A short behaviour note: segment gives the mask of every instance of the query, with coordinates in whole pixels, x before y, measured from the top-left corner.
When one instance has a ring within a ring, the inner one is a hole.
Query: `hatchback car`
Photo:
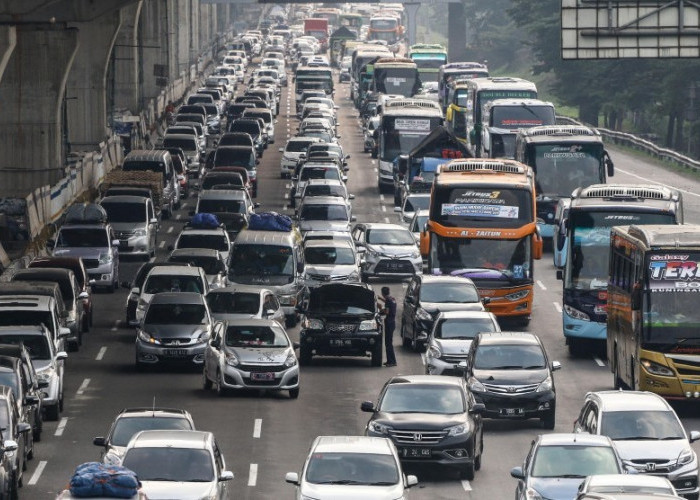
[[[235,285],[211,291],[206,297],[211,313],[215,320],[224,321],[243,319],[270,319],[284,323],[285,314],[274,292],[268,289],[250,285]]]
[[[153,296],[158,293],[169,292],[191,292],[206,295],[209,291],[208,281],[203,269],[187,265],[170,263],[170,265],[158,265],[154,267],[148,272],[138,295],[138,301],[135,313],[135,318],[136,324],[140,323],[143,319],[147,308]],[[132,293],[138,291],[132,288]]]
[[[313,442],[300,475],[294,472],[287,473],[285,479],[288,483],[296,485],[296,499],[334,500],[344,498],[361,498],[365,500],[379,500],[405,498],[406,490],[417,483],[417,477],[412,475],[404,476],[396,448],[390,440],[385,438],[362,436],[319,436]]]
[[[211,336],[213,324],[206,301],[201,293],[183,292],[175,293],[159,293],[154,295],[149,304],[144,317],[137,331],[135,363],[138,370],[161,363],[168,362],[197,366],[203,364],[205,347]]]
[[[655,499],[657,495],[676,495],[676,490],[668,479],[658,476],[634,474],[602,474],[598,475],[590,476],[579,486],[577,499],[588,494],[620,494],[641,495],[645,494],[652,495]]]
[[[432,464],[458,470],[462,478],[472,480],[481,466],[483,450],[483,428],[481,414],[484,405],[475,402],[463,379],[457,378],[415,375],[393,377],[384,384],[376,406],[372,401],[362,402],[361,410],[372,414],[365,431],[368,436],[389,437],[396,446],[403,464],[423,465]]]
[[[353,237],[359,249],[364,249],[362,268],[362,277],[363,281],[373,277],[409,277],[422,273],[422,258],[412,234],[405,228],[394,224],[374,223],[365,223],[355,225],[352,231]]]
[[[200,267],[204,272],[208,281],[210,290],[216,289],[226,286],[227,282],[227,269],[226,262],[220,252],[216,250],[205,248],[181,248],[183,249],[173,250],[167,260],[167,262],[175,264],[189,264],[194,267]]]
[[[209,248],[220,252],[225,261],[228,261],[231,243],[228,233],[223,225],[212,229],[195,227],[186,224],[178,236],[174,244],[167,248],[171,251],[176,249],[189,248]]]
[[[700,439],[700,432],[692,431],[688,434],[673,408],[660,396],[650,392],[624,391],[601,391],[587,393],[581,412],[574,424],[574,431],[607,436],[612,440],[625,465],[639,472],[665,477],[669,479],[679,495],[689,498],[698,498],[698,459],[690,444]]]
[[[305,285],[310,286],[331,281],[356,282],[360,281],[359,258],[353,244],[347,241],[314,240],[305,242],[304,249],[305,268],[304,273]]]
[[[195,425],[189,412],[180,409],[164,408],[155,406],[148,408],[125,408],[118,414],[112,423],[106,437],[98,436],[93,439],[93,444],[102,448],[100,459],[107,464],[119,465],[124,456],[126,448],[132,438],[139,432],[145,430],[195,430]]]
[[[282,179],[291,177],[299,160],[301,154],[305,152],[311,143],[319,142],[319,139],[314,138],[294,137],[289,139],[289,140],[284,148],[279,148],[279,152],[283,153],[280,162],[280,171]]]
[[[233,479],[233,473],[227,470],[223,455],[212,433],[192,430],[146,430],[138,433],[129,443],[125,452],[122,465],[136,473],[142,485],[142,489],[148,498],[181,498],[224,500],[229,498],[229,489],[228,482]]]
[[[535,334],[524,332],[499,332],[495,333],[479,333],[473,340],[466,360],[465,377],[476,400],[485,405],[484,416],[492,418],[518,419],[539,418],[546,429],[553,429],[555,425],[556,403],[556,393],[553,372],[561,368],[560,362],[554,361],[550,362],[541,340]]]
[[[515,492],[515,500],[528,500],[538,498],[557,500],[570,500],[576,497],[578,487],[586,477],[601,474],[619,474],[623,472],[623,465],[611,440],[604,436],[553,433],[539,436],[534,440],[522,466],[511,469],[510,475],[518,480]]]
[[[22,482],[23,471],[27,468],[26,462],[27,458],[25,453],[26,441],[31,430],[31,425],[23,421],[16,409],[17,405],[11,388],[0,384],[0,421],[3,431],[0,435],[0,442],[4,445],[0,450],[0,476],[3,480],[0,486],[3,492],[9,492],[4,498],[17,498],[18,490]]]
[[[214,384],[219,395],[223,396],[232,389],[253,389],[288,390],[291,398],[297,398],[299,394],[299,368],[293,344],[282,326],[275,320],[242,319],[232,320],[217,326],[205,352],[205,363],[203,372],[204,388],[211,389]]]

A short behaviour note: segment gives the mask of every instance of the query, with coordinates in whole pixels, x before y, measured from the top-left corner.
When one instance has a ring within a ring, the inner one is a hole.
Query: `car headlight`
[[[103,461],[105,464],[112,465],[116,465],[120,466],[122,462],[121,458],[116,454],[111,452],[109,452],[103,457]]]
[[[470,428],[468,424],[464,423],[465,424],[460,424],[450,427],[446,429],[448,432],[448,436],[458,436],[463,435],[469,432]]]
[[[358,272],[356,271],[354,271],[348,275],[348,280],[351,281],[359,281],[360,278]]]
[[[226,356],[226,360],[225,361],[226,365],[233,367],[236,367],[241,363],[236,355],[232,353],[228,353]]]
[[[441,351],[438,346],[434,345],[431,345],[428,351],[429,356],[433,357],[434,358],[441,358]]]
[[[472,392],[486,392],[485,388],[481,382],[474,378],[469,379],[469,387]]]
[[[296,365],[297,363],[297,359],[295,355],[291,350],[288,354],[284,364],[285,367],[291,367]]]
[[[414,250],[416,251],[412,252],[410,257],[413,259],[417,259],[421,257],[421,255],[419,251],[418,250]]]
[[[682,450],[677,460],[677,465],[679,466],[684,465],[693,461],[695,455],[692,449],[688,448],[687,448],[683,450]]]
[[[520,300],[528,296],[530,292],[530,290],[525,289],[527,290],[522,290],[506,295],[505,296],[506,299],[510,301],[515,301]]]
[[[590,321],[589,315],[577,309],[567,305],[564,305],[564,309],[565,313],[574,319],[584,321]]]
[[[642,359],[641,362],[642,365],[647,372],[653,375],[666,376],[670,377],[675,376],[674,372],[669,368],[665,366],[655,362],[646,359]]]
[[[148,304],[147,300],[146,302],[143,298],[140,298],[137,305],[137,310],[144,313],[147,308]]]
[[[196,343],[200,344],[203,343],[208,342],[210,338],[210,334],[209,330],[206,330],[201,332],[197,338]]]
[[[377,328],[377,324],[376,320],[365,320],[360,323],[359,327],[359,331],[367,331],[376,330]]]
[[[432,320],[432,317],[428,312],[421,308],[416,309],[416,317],[420,320],[424,321],[428,321]]]
[[[107,264],[112,262],[112,254],[109,252],[105,253],[101,253],[99,256],[99,264]]]
[[[547,376],[547,378],[542,382],[541,382],[536,391],[537,392],[544,392],[551,391],[553,387],[553,382],[551,376]]]
[[[142,330],[138,330],[138,339],[143,342],[148,344],[159,345],[160,345],[160,341],[157,339],[153,337],[148,333]]]
[[[323,325],[324,326],[322,321],[318,319],[311,319],[307,318],[305,321],[305,328],[311,330],[319,330],[323,329]]]
[[[526,500],[543,500],[543,498],[537,491],[530,487],[528,487],[525,493]]]
[[[141,237],[148,235],[146,229],[143,228],[139,228],[134,231],[134,236]]]
[[[387,425],[376,422],[372,421],[374,422],[370,422],[368,426],[370,431],[378,433],[384,435],[388,435],[391,429],[391,427],[387,426]]]

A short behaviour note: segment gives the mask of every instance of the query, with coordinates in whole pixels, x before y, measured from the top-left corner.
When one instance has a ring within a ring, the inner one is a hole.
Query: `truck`
[[[161,200],[163,189],[162,178],[162,174],[156,172],[146,171],[133,171],[113,170],[108,172],[103,181],[99,187],[100,197],[115,195],[127,195],[142,196],[151,198],[154,207],[160,219]]]
[[[312,36],[318,40],[320,44],[320,48],[321,52],[325,52],[328,48],[329,30],[329,24],[328,19],[322,18],[308,18],[304,20],[304,35],[308,36]]]

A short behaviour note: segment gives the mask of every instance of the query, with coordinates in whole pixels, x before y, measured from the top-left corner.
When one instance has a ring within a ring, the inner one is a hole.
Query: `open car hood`
[[[365,310],[372,313],[376,312],[377,305],[375,292],[371,289],[363,285],[339,283],[331,283],[312,288],[310,290],[308,311],[314,313],[323,313],[326,308],[331,304],[342,304]]]

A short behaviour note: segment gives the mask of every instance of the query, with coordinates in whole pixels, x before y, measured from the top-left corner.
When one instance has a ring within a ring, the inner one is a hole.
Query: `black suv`
[[[483,449],[483,428],[481,414],[484,405],[475,402],[463,379],[425,375],[391,377],[381,391],[376,407],[372,401],[362,402],[361,410],[373,414],[368,422],[365,433],[369,436],[388,437],[396,445],[402,465],[415,465],[436,464],[459,470],[461,477],[470,480],[474,479],[475,471],[481,468]]]
[[[521,419],[540,418],[546,429],[553,429],[555,424],[556,394],[552,372],[560,369],[561,365],[556,360],[550,363],[544,347],[538,336],[524,332],[508,332],[486,333],[482,332],[477,335],[471,345],[466,362],[465,376],[470,389],[477,401],[485,405],[484,416],[492,418]]]
[[[309,365],[313,355],[340,356],[364,356],[370,351],[372,366],[382,366],[383,332],[377,308],[377,300],[375,292],[366,284],[330,283],[307,289],[302,305],[297,309],[304,315],[300,335],[300,353],[299,360],[301,365]]]
[[[31,430],[36,430],[36,422],[41,422],[41,395],[36,380],[33,384],[27,375],[26,368],[22,359],[4,355],[0,355],[0,385],[4,385],[10,387],[15,397],[15,402],[18,415],[21,422],[29,424]],[[34,450],[34,443],[33,432],[25,436],[25,441],[23,453],[27,459],[32,459]]]
[[[400,332],[401,339],[404,347],[411,347],[417,351],[424,350],[429,335],[432,330],[434,320],[440,312],[451,311],[483,311],[484,308],[477,289],[471,279],[457,276],[438,276],[417,274],[412,277],[408,284],[404,298]]]
[[[32,355],[29,344],[25,344],[21,343],[17,344],[10,342],[6,343],[0,343],[0,356],[7,356],[21,360],[18,366],[20,371],[14,377],[19,376],[21,381],[25,397],[25,406],[28,406],[27,413],[31,418],[28,423],[32,425],[33,437],[34,441],[40,441],[43,425],[43,392],[39,389],[46,389],[49,385],[48,381],[39,379],[32,361]],[[4,384],[13,387],[8,382]],[[14,378],[10,377],[5,381],[9,379],[14,380]]]
[[[0,460],[0,491],[16,493],[22,481],[23,471],[27,468],[26,461],[29,458],[25,452],[27,447],[26,443],[29,438],[31,426],[23,420],[17,409],[17,404],[11,387],[0,385],[0,423],[2,439],[4,446]],[[18,498],[14,495],[0,495],[1,498]]]

